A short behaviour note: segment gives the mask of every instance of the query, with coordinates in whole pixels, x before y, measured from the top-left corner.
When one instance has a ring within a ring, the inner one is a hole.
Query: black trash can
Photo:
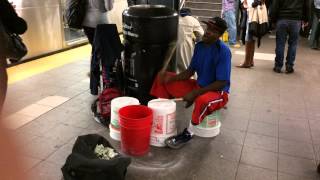
[[[129,6],[136,5],[146,4],[155,5],[164,5],[168,7],[178,11],[180,3],[180,0],[127,0]]]
[[[125,52],[124,62],[125,82],[125,94],[139,99],[140,103],[145,104],[151,99],[149,93],[154,79],[164,63],[165,55],[168,49],[176,45],[178,26],[178,14],[174,10],[162,5],[135,5],[137,6],[132,6],[123,12],[123,29]],[[175,62],[172,61],[170,65],[170,70],[175,71]]]

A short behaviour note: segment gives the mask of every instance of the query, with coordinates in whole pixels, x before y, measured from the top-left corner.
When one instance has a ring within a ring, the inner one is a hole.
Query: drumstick
[[[164,64],[161,70],[159,71],[161,72],[165,72],[170,61],[172,57],[172,55],[173,55],[176,48],[176,47],[175,43],[174,45],[170,46],[167,51],[165,56],[164,63]]]

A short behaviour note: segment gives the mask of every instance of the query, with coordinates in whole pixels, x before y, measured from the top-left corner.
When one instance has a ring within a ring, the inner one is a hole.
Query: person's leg
[[[0,57],[0,116],[1,114],[1,110],[2,112],[4,102],[5,100],[7,89],[8,78],[6,69],[7,67],[7,63],[5,57]]]
[[[288,25],[288,21],[286,20],[278,20],[276,28],[276,43],[275,54],[276,52],[275,62],[274,71],[280,73],[281,71],[282,65],[283,67],[285,45],[287,38]]]
[[[197,125],[200,124],[205,117],[210,114],[214,111],[219,109],[225,106],[228,101],[228,94],[224,92],[208,92],[198,97],[197,97],[195,101],[195,104],[192,116],[192,123],[193,125]]]
[[[191,123],[194,125],[197,125],[201,123],[204,117],[216,110],[217,110],[223,107],[227,103],[228,99],[228,95],[227,93],[219,92],[208,92],[196,98],[195,103],[195,107],[192,115],[192,119]],[[191,140],[193,136],[193,132],[192,131],[189,126],[189,128],[185,128],[184,131],[175,136],[170,137],[165,140],[165,144],[169,147],[175,149],[179,149],[189,141]]]
[[[313,13],[313,18],[312,25],[311,36],[310,34],[309,44],[312,49],[315,49],[316,47],[315,37],[316,35],[316,27],[318,23],[315,13]]]
[[[315,30],[315,35],[314,42],[315,40],[314,44],[315,42],[315,46],[318,50],[320,47],[319,48],[320,34],[320,21],[317,17],[317,22]]]
[[[93,45],[93,43],[95,32],[95,28],[89,27],[83,27],[85,35],[86,35],[90,44]]]
[[[245,47],[245,59],[243,63],[239,65],[235,66],[237,67],[242,68],[250,68],[254,65],[253,63],[254,49],[255,43],[252,34],[250,34],[248,28],[249,30],[249,22],[247,21],[246,35],[245,40],[246,40]]]
[[[247,20],[247,11],[245,8],[243,11],[242,9],[242,14],[241,29],[240,38],[242,42],[242,44],[245,44],[246,35],[247,23],[246,24]]]
[[[224,12],[224,18],[227,23],[228,29],[227,29],[229,36],[229,44],[231,45],[235,45],[236,43],[236,39],[237,35],[235,14],[234,10],[229,10]]]
[[[289,23],[288,30],[289,35],[288,44],[288,48],[286,60],[286,71],[287,73],[291,73],[294,71],[293,68],[296,56],[296,50],[298,43],[299,36],[299,32],[301,27],[301,22],[299,21],[291,20],[287,22]]]

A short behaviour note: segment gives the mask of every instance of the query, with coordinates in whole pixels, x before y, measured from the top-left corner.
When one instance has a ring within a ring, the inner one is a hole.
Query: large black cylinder
[[[126,86],[125,91],[126,95],[135,97],[139,99],[141,103],[146,104],[149,99],[151,98],[149,94],[153,81],[160,69],[163,67],[166,53],[169,48],[175,45],[177,39],[178,19],[178,15],[176,11],[161,5],[135,5],[137,6],[132,6],[123,12],[123,30],[125,50],[124,70],[125,72]]]

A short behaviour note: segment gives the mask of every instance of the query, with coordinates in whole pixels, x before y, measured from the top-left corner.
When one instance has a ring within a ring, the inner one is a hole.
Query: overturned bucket
[[[196,126],[192,126],[194,125],[190,124],[190,128],[193,133],[197,136],[202,137],[214,137],[220,134],[220,130],[221,124],[220,120],[221,118],[220,112],[221,111],[217,110],[215,111],[204,118],[202,122],[198,125]]]
[[[119,110],[120,123],[121,139],[121,148],[123,152],[129,155],[138,156],[146,154],[149,150],[149,146],[151,130],[153,114],[152,110],[146,106],[140,105],[130,105],[125,107],[124,107]]]

